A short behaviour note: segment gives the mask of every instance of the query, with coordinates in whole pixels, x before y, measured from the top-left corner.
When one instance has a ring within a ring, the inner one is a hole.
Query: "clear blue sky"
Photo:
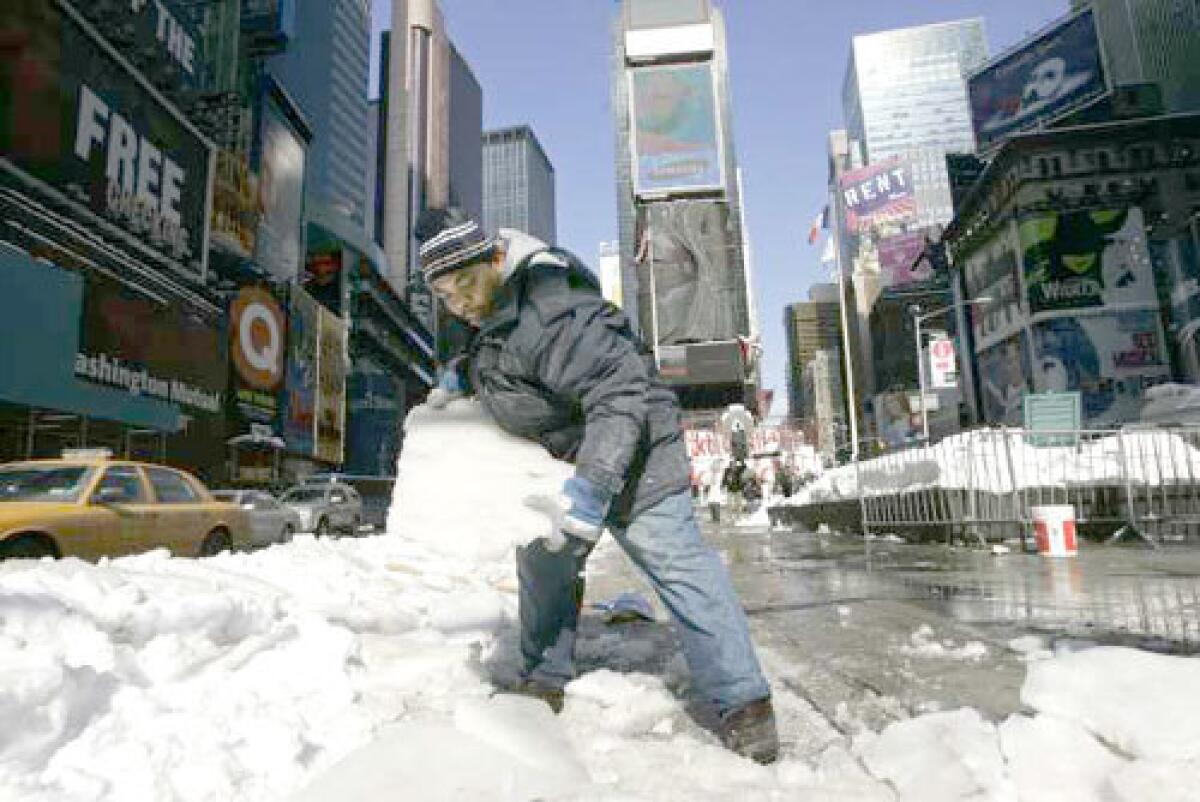
[[[1009,46],[1068,9],[1065,0],[715,0],[726,14],[737,155],[744,172],[746,217],[754,254],[754,283],[764,347],[763,385],[776,391],[773,415],[786,412],[786,346],[782,318],[784,305],[805,298],[810,284],[830,279],[819,265],[819,248],[807,246],[808,226],[825,201],[826,143],[829,130],[842,127],[841,90],[852,35],[966,17],[984,17],[992,53]],[[485,127],[527,123],[536,131],[556,169],[559,242],[595,266],[599,242],[617,239],[614,140],[609,98],[612,22],[618,6],[610,0],[440,0],[451,36],[483,86]],[[374,0],[373,52],[377,47],[378,32],[390,26],[390,0]]]

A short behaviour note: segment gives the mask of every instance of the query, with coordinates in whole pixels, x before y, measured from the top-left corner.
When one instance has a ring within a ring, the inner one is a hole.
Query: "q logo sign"
[[[239,376],[246,385],[256,390],[271,391],[278,387],[283,377],[285,347],[284,314],[274,297],[262,288],[248,287],[242,289],[232,304],[230,311],[233,360]]]

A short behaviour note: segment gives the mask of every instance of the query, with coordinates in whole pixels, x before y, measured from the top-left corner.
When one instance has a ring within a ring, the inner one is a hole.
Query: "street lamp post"
[[[961,306],[984,305],[992,303],[993,299],[989,297],[981,297],[942,307],[927,313],[922,314],[918,305],[911,306],[910,311],[914,320],[914,331],[917,356],[918,380],[920,399],[919,403],[922,423],[922,440],[928,445],[929,437],[928,410],[926,398],[926,388],[924,375],[925,365],[922,338],[922,323],[926,320],[954,310]]]

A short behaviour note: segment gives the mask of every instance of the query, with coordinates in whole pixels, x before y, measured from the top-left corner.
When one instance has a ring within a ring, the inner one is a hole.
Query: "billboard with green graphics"
[[[1136,209],[1051,212],[1027,218],[1019,224],[1025,283],[1028,290],[1030,313],[1089,308],[1102,306],[1157,303],[1150,257],[1147,245],[1142,210]]]

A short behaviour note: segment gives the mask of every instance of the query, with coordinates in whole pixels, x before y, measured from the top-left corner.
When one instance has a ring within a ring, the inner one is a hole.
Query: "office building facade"
[[[795,419],[804,419],[811,416],[811,404],[803,391],[803,373],[818,351],[828,351],[840,358],[842,351],[841,309],[836,299],[837,288],[830,285],[816,285],[810,295],[814,300],[787,305],[784,311],[784,324],[787,336],[788,356],[788,389],[789,416]]]
[[[753,410],[757,404],[756,350],[750,343],[758,328],[752,318],[738,172],[733,133],[724,20],[708,0],[623,0],[615,25],[612,104],[616,127],[616,166],[620,259],[626,309],[647,340],[653,344],[661,375],[676,390],[686,411],[713,411],[737,402]]]
[[[532,129],[523,125],[484,132],[482,139],[483,161],[483,218],[485,230],[494,233],[501,227],[521,230],[551,245],[557,242],[554,168]]]

